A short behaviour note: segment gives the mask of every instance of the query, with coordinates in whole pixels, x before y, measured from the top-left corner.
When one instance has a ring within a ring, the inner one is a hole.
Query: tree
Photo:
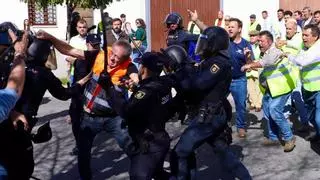
[[[72,6],[77,6],[83,8],[96,8],[94,9],[101,8],[105,8],[108,4],[112,3],[113,0],[23,0],[26,2],[35,2],[42,6],[42,7],[46,7],[48,5],[62,5],[64,4]]]
[[[73,12],[76,7],[87,8],[92,8],[96,9],[100,8],[101,12],[105,9],[108,4],[112,3],[113,0],[23,0],[26,2],[34,2],[41,6],[41,7],[45,7],[49,5],[63,5],[63,4],[67,5],[67,23],[68,21],[67,30],[67,34],[66,39],[68,39],[70,38],[71,20],[71,16]]]

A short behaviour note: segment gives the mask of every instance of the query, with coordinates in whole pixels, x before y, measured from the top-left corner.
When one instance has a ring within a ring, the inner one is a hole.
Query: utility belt
[[[150,143],[154,141],[156,141],[156,144],[161,146],[165,146],[167,145],[165,144],[170,142],[170,138],[166,131],[165,130],[157,132],[152,132],[151,130],[147,129],[141,134],[135,136],[134,138],[134,142],[130,148],[128,148],[127,152],[129,156],[139,154],[139,153],[144,154],[155,150],[151,147],[150,149]]]
[[[216,103],[207,103],[200,105],[198,115],[196,119],[198,123],[203,124],[207,123],[211,123],[215,115],[216,116],[220,116],[225,115],[224,106],[223,107],[223,103],[220,99],[220,101]]]

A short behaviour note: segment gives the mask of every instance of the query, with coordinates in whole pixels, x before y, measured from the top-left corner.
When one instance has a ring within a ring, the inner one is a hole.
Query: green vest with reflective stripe
[[[320,62],[317,62],[303,67],[300,72],[303,88],[308,91],[314,92],[315,91],[320,91]]]
[[[293,69],[292,65],[291,64],[288,60],[289,59],[285,58],[275,65],[271,66],[265,67],[262,72],[260,78],[265,78],[267,83],[267,86],[272,97],[276,97],[291,92],[296,86],[296,81],[298,77],[298,76]],[[260,85],[261,91],[264,93],[266,89],[261,86]]]

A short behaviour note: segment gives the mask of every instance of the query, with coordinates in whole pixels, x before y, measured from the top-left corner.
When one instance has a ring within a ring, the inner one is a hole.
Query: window
[[[47,7],[43,8],[36,4],[35,2],[29,1],[28,6],[28,13],[29,17],[30,25],[56,25],[57,16],[56,15],[56,6],[52,5],[48,5]]]

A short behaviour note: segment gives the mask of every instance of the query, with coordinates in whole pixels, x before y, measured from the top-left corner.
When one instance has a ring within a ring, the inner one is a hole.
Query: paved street
[[[231,147],[233,151],[242,161],[248,169],[254,180],[288,180],[313,180],[320,179],[320,157],[310,147],[310,143],[299,137],[297,137],[296,147],[292,153],[284,153],[282,147],[263,147],[261,144],[263,137],[263,129],[261,123],[261,113],[248,113],[248,119],[251,125],[248,130],[248,137],[244,140],[240,140],[235,137],[234,142]],[[33,176],[42,180],[47,180],[51,179],[58,180],[75,180],[79,179],[76,156],[69,155],[71,149],[75,146],[71,129],[71,125],[67,124],[65,120],[68,112],[69,101],[65,102],[56,100],[50,97],[46,97],[39,111],[39,125],[51,119],[51,126],[53,130],[53,138],[49,142],[35,145],[34,150],[35,162],[36,166]],[[117,180],[128,179],[128,172],[129,160],[120,149],[113,139],[106,134],[101,134],[96,138],[92,152],[92,169],[95,180],[101,180],[106,179]],[[199,175],[199,180],[234,179],[229,172],[225,172],[219,164],[219,158],[212,151],[211,147],[207,145],[203,145],[197,151]],[[172,143],[173,146],[184,127],[179,126],[171,122],[167,124],[167,128],[171,136],[175,139]],[[166,168],[169,163],[165,163]]]

